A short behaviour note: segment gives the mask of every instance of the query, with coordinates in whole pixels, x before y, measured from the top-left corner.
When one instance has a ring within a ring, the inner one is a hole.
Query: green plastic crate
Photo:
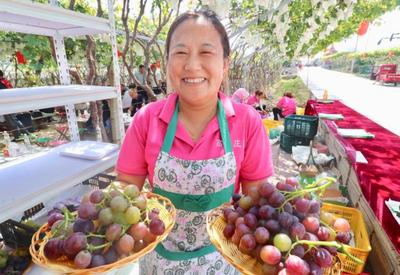
[[[287,117],[286,116],[284,123],[284,131],[287,135],[302,138],[306,138],[310,139],[314,138],[317,133],[318,129],[318,124],[319,118],[315,116],[295,115],[291,115]]]
[[[306,146],[310,145],[310,141],[313,139],[307,138],[296,137],[286,134],[288,133],[282,132],[280,138],[280,148],[283,150],[288,153],[292,153],[292,146],[302,145]]]

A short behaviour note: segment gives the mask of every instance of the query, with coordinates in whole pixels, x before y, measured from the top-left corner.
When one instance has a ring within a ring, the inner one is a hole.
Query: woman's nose
[[[184,69],[190,71],[192,71],[197,70],[201,68],[201,62],[200,58],[196,55],[194,54],[190,54],[187,59],[185,65]]]

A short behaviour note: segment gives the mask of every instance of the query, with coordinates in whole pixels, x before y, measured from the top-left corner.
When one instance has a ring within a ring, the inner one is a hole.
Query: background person
[[[242,88],[239,88],[234,92],[232,96],[232,100],[237,103],[246,103],[247,98],[249,97],[249,93],[246,89]]]
[[[287,116],[292,114],[296,114],[296,102],[291,92],[286,92],[281,98],[278,102],[276,106],[273,110],[274,120],[279,120],[279,118],[283,118]]]

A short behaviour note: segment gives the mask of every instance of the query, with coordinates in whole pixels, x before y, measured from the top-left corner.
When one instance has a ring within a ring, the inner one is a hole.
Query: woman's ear
[[[229,67],[230,63],[230,59],[228,58],[224,58],[223,67],[223,69],[224,77],[228,75]]]

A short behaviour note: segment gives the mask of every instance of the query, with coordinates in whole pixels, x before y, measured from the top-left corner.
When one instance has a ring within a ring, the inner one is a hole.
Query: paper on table
[[[368,163],[367,159],[365,157],[362,153],[363,152],[357,151],[356,152],[356,162],[361,163]]]
[[[97,160],[102,158],[114,151],[118,150],[119,146],[115,144],[99,142],[89,141],[81,141],[79,142],[70,143],[61,149],[60,154],[65,156],[81,158],[84,159]]]
[[[400,225],[400,202],[389,199],[388,201],[385,201],[386,206],[387,206],[396,220],[399,225]]]
[[[342,114],[330,114],[324,113],[320,113],[317,115],[321,118],[335,120],[343,120],[344,118]]]
[[[373,138],[376,136],[368,132],[363,129],[346,129],[338,128],[337,130],[340,135],[344,137],[364,138]]]

